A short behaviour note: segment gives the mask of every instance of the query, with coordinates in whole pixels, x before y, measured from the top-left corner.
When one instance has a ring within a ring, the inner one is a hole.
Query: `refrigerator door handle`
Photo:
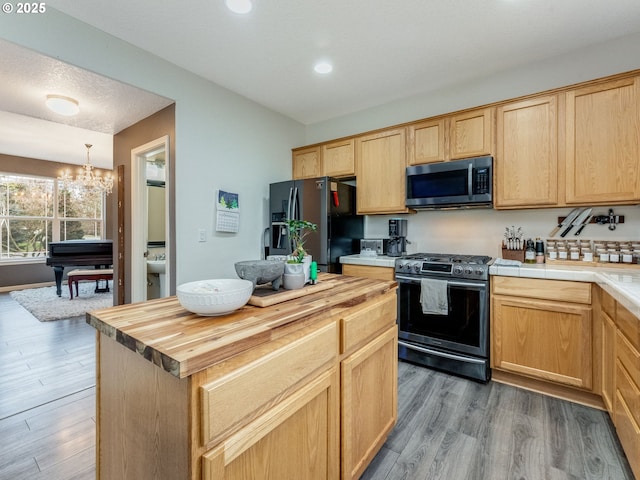
[[[293,187],[290,187],[289,195],[287,203],[287,208],[286,221],[290,220],[292,218],[293,212],[292,210],[293,206]]]
[[[299,220],[298,196],[298,188],[294,187],[293,202],[292,213],[292,217],[290,218],[294,219]]]

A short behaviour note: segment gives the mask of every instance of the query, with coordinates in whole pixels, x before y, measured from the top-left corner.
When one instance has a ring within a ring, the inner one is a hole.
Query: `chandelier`
[[[75,179],[70,175],[69,171],[66,171],[58,178],[66,185],[82,187],[100,192],[108,195],[112,193],[114,180],[110,173],[105,176],[101,176],[100,172],[96,171],[90,162],[89,150],[93,146],[90,144],[85,144],[87,151],[87,163],[82,166],[82,169]]]

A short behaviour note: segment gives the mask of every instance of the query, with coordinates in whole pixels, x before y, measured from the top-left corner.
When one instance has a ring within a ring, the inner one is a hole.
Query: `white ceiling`
[[[636,0],[380,0],[254,0],[254,9],[247,17],[233,14],[224,8],[224,0],[116,0],[104,1],[48,0],[47,5],[139,47],[300,122],[310,124],[492,74],[640,31],[640,1]],[[43,120],[47,132],[51,122],[62,122],[42,109],[41,98],[53,89],[81,100],[81,114],[65,123],[74,127],[110,135],[171,103],[171,101],[0,41],[0,79],[0,110]],[[312,65],[321,58],[333,62],[334,72],[324,77],[313,72]],[[84,163],[84,141],[76,148],[80,153],[77,163]],[[7,136],[0,129],[0,143]],[[93,148],[92,160],[100,154]],[[68,151],[61,154],[71,162]],[[7,123],[0,117],[0,127]]]
[[[255,0],[252,12],[246,16],[234,15],[226,9],[223,0],[113,0],[105,1],[49,0],[47,5],[98,28],[270,108],[306,124],[317,122],[504,70],[640,31],[640,0]],[[335,69],[329,77],[315,74],[311,66],[320,58],[331,59]]]
[[[0,153],[77,164],[86,163],[86,143],[92,144],[91,153],[91,164],[103,168],[112,168],[114,134],[174,102],[165,98],[48,57],[0,39],[0,84]],[[79,101],[80,111],[77,116],[67,117],[51,112],[45,105],[46,94],[59,94],[72,97]]]

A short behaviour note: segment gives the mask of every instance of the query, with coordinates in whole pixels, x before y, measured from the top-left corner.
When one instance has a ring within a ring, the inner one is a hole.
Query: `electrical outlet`
[[[206,234],[206,230],[204,229],[199,229],[198,232],[198,241],[201,242],[205,242],[207,241]]]

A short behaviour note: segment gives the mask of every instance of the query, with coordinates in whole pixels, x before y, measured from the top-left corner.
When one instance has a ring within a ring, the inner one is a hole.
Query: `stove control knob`
[[[463,273],[463,269],[462,266],[455,266],[453,269],[453,273],[457,275],[461,275]]]
[[[414,266],[412,266],[415,273],[420,273],[421,266],[420,263],[417,262],[412,265]]]
[[[473,274],[473,269],[470,267],[466,267],[465,269],[465,273],[470,275]]]
[[[475,271],[476,274],[480,276],[482,276],[484,274],[484,270],[481,268],[477,268]]]
[[[396,267],[397,270],[401,270],[405,268],[406,268],[406,262],[397,262]]]

